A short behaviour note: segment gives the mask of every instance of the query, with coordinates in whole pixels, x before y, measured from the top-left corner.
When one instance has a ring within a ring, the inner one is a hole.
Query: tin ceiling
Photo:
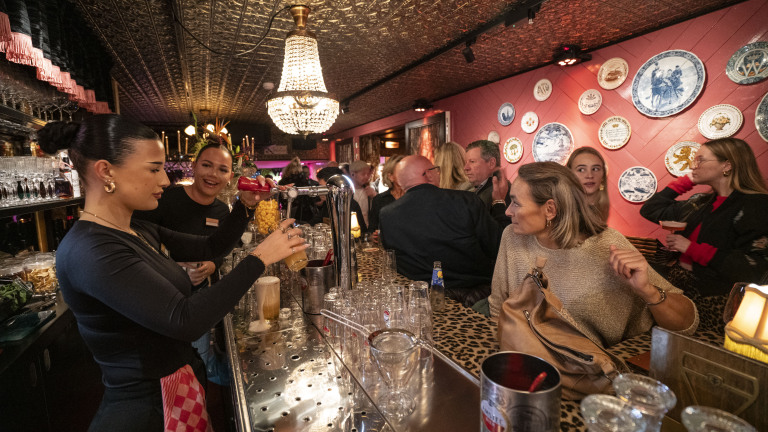
[[[349,113],[340,115],[330,132],[337,132],[409,109],[416,99],[436,100],[552,62],[555,49],[564,44],[577,44],[589,51],[739,2],[738,0],[546,0],[530,25],[526,14],[533,0],[309,0],[305,3],[312,9],[307,28],[316,33],[326,87],[342,101],[349,101]],[[189,123],[191,111],[210,120],[216,117],[238,122],[271,124],[264,105],[270,92],[263,87],[268,83],[280,84],[285,35],[295,27],[283,0],[74,0],[114,58],[113,76],[117,83],[121,112],[145,123],[160,125]],[[473,46],[474,62],[468,64],[461,52],[472,33],[479,33]],[[505,27],[504,17],[525,18]],[[276,14],[270,32],[266,32],[271,15]],[[262,44],[256,44],[266,34]]]

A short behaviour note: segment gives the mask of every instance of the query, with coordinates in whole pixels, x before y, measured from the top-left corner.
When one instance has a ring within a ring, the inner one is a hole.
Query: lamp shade
[[[310,10],[305,6],[294,6],[290,8],[298,29],[289,33],[286,39],[284,60],[281,79],[278,89],[267,101],[268,113],[277,127],[285,133],[306,135],[312,133],[322,133],[331,127],[339,113],[339,103],[328,93],[324,83],[319,57],[317,42],[315,35],[303,28]]]
[[[751,284],[746,287],[743,299],[732,321],[725,325],[725,348],[758,360],[768,363],[768,286],[760,286]]]

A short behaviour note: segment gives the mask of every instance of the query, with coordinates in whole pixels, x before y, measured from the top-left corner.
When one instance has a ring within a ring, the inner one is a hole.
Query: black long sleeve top
[[[197,339],[230,311],[265,268],[257,257],[248,256],[231,273],[215,284],[191,293],[192,286],[186,273],[175,261],[157,251],[162,242],[179,260],[192,261],[207,260],[231,250],[243,232],[248,220],[245,208],[237,202],[231,214],[224,218],[215,234],[207,237],[178,233],[149,222],[134,220],[131,226],[141,237],[87,221],[78,221],[63,240],[57,254],[57,273],[63,297],[75,315],[81,335],[102,370],[104,384],[108,387],[120,387],[167,376],[186,364],[191,364],[195,355],[189,342]]]
[[[667,187],[647,200],[641,208],[640,213],[643,217],[655,223],[664,220],[687,221],[687,226],[680,234],[688,238],[695,228],[702,225],[696,242],[709,244],[718,250],[706,266],[693,262],[693,272],[696,279],[696,285],[702,295],[727,295],[735,282],[757,282],[768,273],[768,224],[765,219],[768,212],[768,194],[749,194],[733,191],[719,207],[713,210],[713,196],[695,196],[688,200],[675,200],[680,195],[673,188]]]

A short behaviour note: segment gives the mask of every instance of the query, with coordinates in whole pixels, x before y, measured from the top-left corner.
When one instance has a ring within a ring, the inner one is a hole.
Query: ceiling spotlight
[[[340,111],[343,114],[348,114],[350,110],[349,103],[350,102],[344,102],[341,104]]]
[[[413,110],[417,112],[423,112],[433,107],[426,99],[420,99],[416,100],[413,106]]]
[[[576,45],[564,45],[557,50],[554,59],[555,62],[561,66],[571,66],[581,62],[591,60],[592,58],[591,54],[581,52],[581,48]]]
[[[466,42],[466,47],[462,49],[462,54],[464,57],[467,63],[471,63],[475,60],[475,56],[472,50],[471,46],[474,41],[475,40],[471,40]]]

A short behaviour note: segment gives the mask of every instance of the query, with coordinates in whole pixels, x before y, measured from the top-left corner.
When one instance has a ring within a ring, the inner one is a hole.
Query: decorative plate
[[[502,126],[507,126],[512,123],[515,116],[515,110],[514,106],[510,103],[502,104],[497,113],[497,118],[499,122]]]
[[[536,100],[539,101],[543,101],[549,98],[552,92],[552,84],[549,80],[545,78],[540,80],[535,84],[533,93]]]
[[[756,111],[755,121],[755,125],[758,132],[762,138],[766,141],[768,141],[768,92],[763,97]]]
[[[700,93],[704,85],[706,75],[704,66],[700,59],[690,52],[682,50],[670,50],[658,54],[647,61],[638,71],[634,78],[632,85],[632,100],[636,108],[642,113],[650,117],[667,117],[680,112],[693,103]]]
[[[626,169],[621,175],[618,182],[619,190],[623,198],[634,203],[640,203],[646,201],[656,192],[657,184],[657,180],[652,171],[647,168],[640,166],[637,166]]]
[[[725,104],[721,104],[708,108],[700,117],[698,123],[698,129],[703,136],[709,139],[714,139],[730,137],[738,131],[743,122],[743,116],[740,110],[736,106]]]
[[[523,153],[523,142],[518,138],[514,137],[507,140],[504,145],[503,151],[505,159],[510,163],[515,163],[519,161],[522,157]]]
[[[690,172],[691,172],[691,163],[696,153],[700,147],[700,144],[692,141],[682,141],[671,146],[666,153],[665,162],[667,169],[671,174],[677,177],[683,176]]]
[[[760,81],[768,77],[768,42],[761,41],[748,44],[736,51],[729,60],[726,66],[726,75],[733,81],[738,84],[752,84]]]
[[[538,126],[538,117],[535,112],[529,111],[531,112],[526,112],[523,116],[521,120],[521,127],[523,131],[530,134],[536,130]]]
[[[613,116],[605,120],[601,125],[598,132],[598,137],[601,144],[606,148],[612,150],[618,149],[626,145],[630,138],[631,134],[631,127],[628,121],[624,117],[618,116]]]
[[[564,124],[553,122],[542,126],[536,134],[532,146],[533,155],[536,162],[549,161],[553,161],[562,164],[566,162],[574,147],[574,143],[573,136],[568,128]]]
[[[610,59],[603,63],[599,70],[597,75],[598,83],[601,87],[607,90],[611,90],[619,87],[624,83],[628,75],[629,68],[627,62],[622,58],[616,57]]]
[[[589,115],[593,114],[598,111],[602,103],[602,97],[599,91],[595,89],[589,89],[584,92],[580,97],[578,103],[580,112],[585,115]]]
[[[500,143],[500,137],[499,133],[495,131],[491,131],[488,135],[487,140],[495,143],[498,144]]]

